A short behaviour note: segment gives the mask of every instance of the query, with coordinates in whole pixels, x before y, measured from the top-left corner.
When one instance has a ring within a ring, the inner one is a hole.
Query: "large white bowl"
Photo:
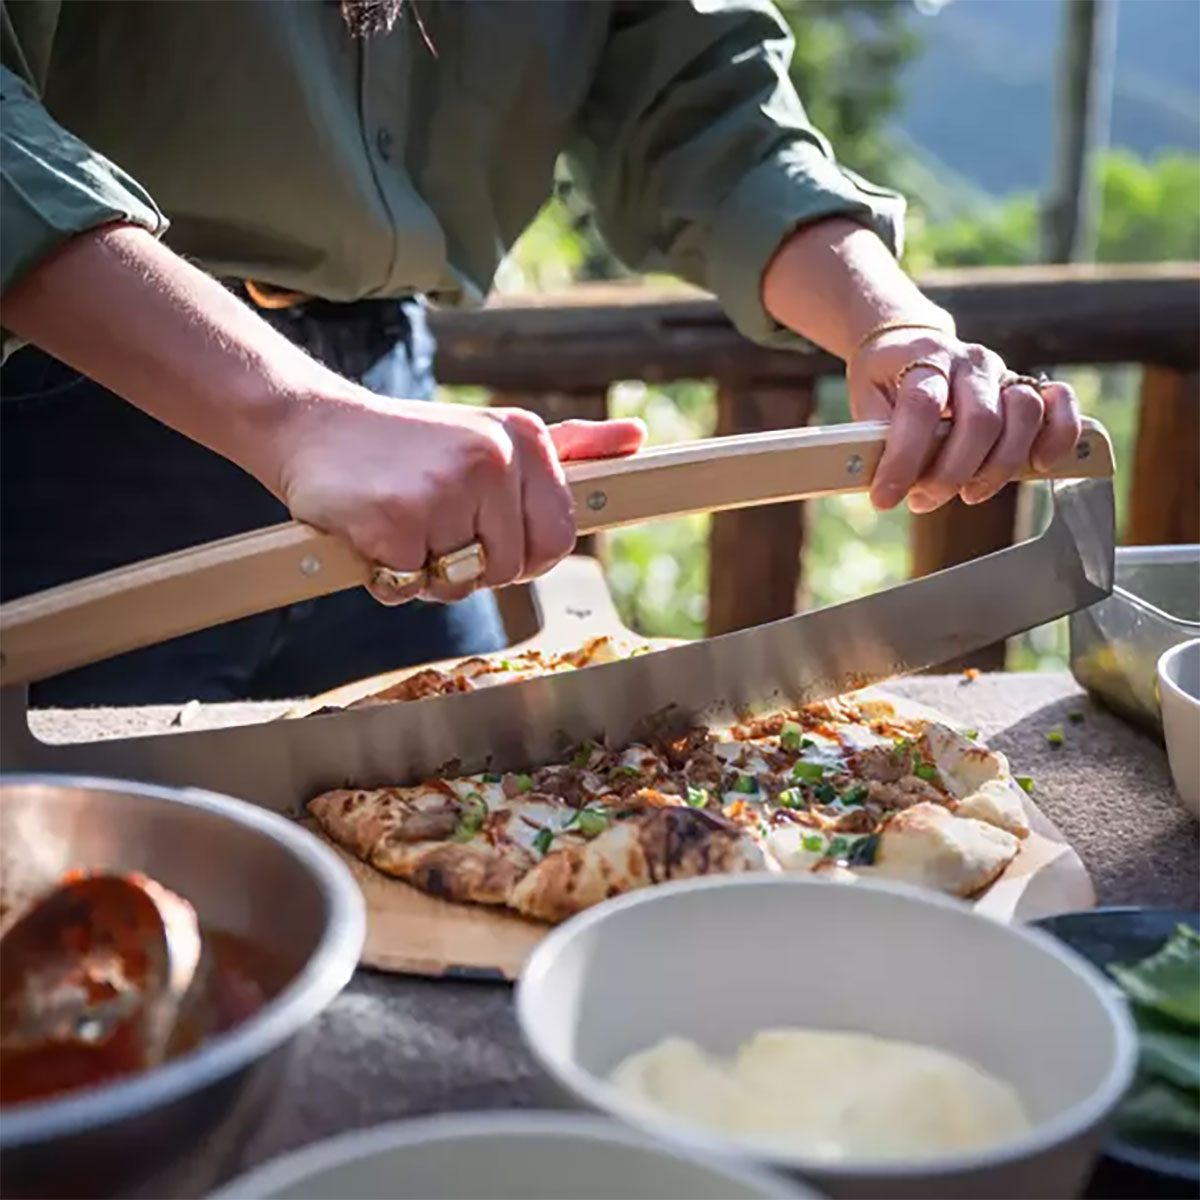
[[[1123,1002],[1096,969],[1043,933],[982,918],[962,903],[899,886],[748,875],[664,885],[609,902],[559,927],[533,953],[519,984],[516,1007],[523,1036],[562,1099],[599,1110],[682,1145],[750,1155],[754,1152],[672,1121],[648,1117],[606,1082],[620,1060],[673,1034],[690,1038],[715,1053],[730,1053],[756,1030],[792,1026],[859,1031],[936,1046],[967,1058],[1015,1085],[1035,1125],[1030,1134],[987,1151],[934,1159],[827,1164],[797,1156],[772,1156],[769,1165],[791,1172],[835,1197],[991,1198],[1072,1196],[1080,1190],[1098,1153],[1108,1118],[1132,1079],[1136,1057],[1135,1033]]]
[[[652,1142],[609,1121],[549,1113],[482,1113],[393,1123],[336,1137],[273,1161],[226,1186],[209,1200],[327,1200],[338,1196],[356,1200],[601,1200],[817,1200],[816,1193],[795,1183],[742,1164],[720,1163]]]
[[[1200,639],[1194,639],[1175,646],[1160,657],[1157,670],[1164,736],[1176,789],[1185,807],[1195,815],[1200,817]]]

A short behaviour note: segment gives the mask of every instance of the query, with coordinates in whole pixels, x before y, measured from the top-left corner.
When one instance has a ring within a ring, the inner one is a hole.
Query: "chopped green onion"
[[[586,768],[589,764],[595,747],[594,743],[588,742],[581,745],[576,752],[572,760],[572,765],[577,768]]]
[[[516,774],[514,778],[519,794],[533,791],[534,783],[531,775],[525,774]]]
[[[1064,734],[1060,728],[1055,728],[1048,731],[1045,736],[1048,743],[1053,747],[1057,748],[1062,746],[1064,742]]]
[[[1082,724],[1085,720],[1085,712],[1078,710],[1073,710],[1068,713],[1068,719],[1071,724]]]
[[[940,774],[937,768],[933,763],[921,762],[917,762],[914,766],[914,774],[921,779],[930,782],[936,782],[940,779]]]
[[[837,802],[839,798],[837,791],[829,782],[823,782],[814,789],[814,794],[817,800],[824,804],[833,804]]]
[[[802,790],[798,788],[789,788],[780,792],[777,798],[777,802],[780,807],[791,809],[802,809],[806,807],[806,799]]]
[[[806,737],[802,737],[800,743],[799,748],[802,750],[814,747],[816,744],[813,739]]]
[[[595,809],[585,809],[578,811],[577,822],[579,830],[585,837],[590,838],[596,837],[609,826],[609,818],[606,812]]]
[[[689,806],[696,808],[701,808],[706,807],[709,801],[709,795],[706,789],[696,787],[689,785],[687,788],[686,799]]]
[[[483,781],[487,783],[499,783],[502,777],[501,774],[489,772],[482,775]]]
[[[817,834],[810,834],[804,836],[802,840],[802,846],[804,850],[813,853],[819,853],[823,851],[825,843],[821,835]]]
[[[871,834],[857,840],[851,848],[847,857],[847,865],[872,865],[875,860],[879,839],[877,834]]]
[[[862,805],[869,795],[869,790],[867,786],[863,784],[856,784],[841,796],[840,801],[844,806],[853,806]]]
[[[640,775],[641,771],[638,767],[627,764],[623,764],[613,768],[610,773],[611,776],[624,777],[636,777]]]
[[[978,729],[971,728],[964,731],[964,736],[970,740],[974,741],[978,739],[980,735]]]
[[[827,856],[837,859],[841,859],[845,857],[850,847],[850,841],[845,836],[839,835],[833,838],[830,844],[827,852]]]
[[[1024,775],[1015,776],[1015,782],[1028,794],[1032,794],[1034,789],[1034,782],[1031,776]]]
[[[470,793],[463,800],[461,809],[452,834],[453,841],[461,842],[469,841],[482,829],[488,813],[486,804],[478,793]]]
[[[732,791],[743,794],[756,794],[759,790],[757,781],[753,776],[745,775],[739,775],[732,786]]]
[[[825,767],[821,764],[802,761],[798,761],[792,768],[791,776],[794,780],[815,782],[821,780],[825,773]]]
[[[788,723],[783,726],[780,738],[781,745],[785,750],[794,751],[799,751],[801,747],[802,737],[801,727],[793,723]]]
[[[553,840],[554,835],[549,828],[543,828],[538,833],[534,839],[533,846],[543,857],[547,854]]]

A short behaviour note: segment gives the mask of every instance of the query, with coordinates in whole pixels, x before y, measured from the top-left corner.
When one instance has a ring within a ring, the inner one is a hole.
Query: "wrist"
[[[877,234],[845,218],[833,217],[797,229],[779,248],[763,276],[763,303],[777,321],[847,361],[884,325],[910,323],[947,336],[956,336],[953,317],[927,298],[904,272]]]
[[[911,335],[934,334],[957,340],[957,332],[953,316],[933,304],[924,309],[915,309],[902,315],[883,319],[868,327],[857,339],[850,354],[851,359],[880,339],[892,334],[907,333]]]

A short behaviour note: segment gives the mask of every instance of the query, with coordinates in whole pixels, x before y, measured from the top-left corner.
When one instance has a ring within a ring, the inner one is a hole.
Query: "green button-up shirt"
[[[612,249],[634,270],[669,271],[716,293],[740,329],[760,341],[787,341],[760,304],[761,273],[783,238],[800,223],[838,213],[862,220],[898,250],[904,203],[839,167],[822,137],[811,127],[787,75],[793,42],[785,24],[766,0],[419,0],[431,53],[408,10],[389,35],[353,39],[336,0],[72,0],[0,0],[0,286],[6,289],[67,237],[111,221],[134,222],[163,235],[170,246],[214,273],[248,278],[337,301],[423,292],[443,304],[481,304],[503,257],[549,195],[556,158],[564,152],[595,206],[598,224]]]

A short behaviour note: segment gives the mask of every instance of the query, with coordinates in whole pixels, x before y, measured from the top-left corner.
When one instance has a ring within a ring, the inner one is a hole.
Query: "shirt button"
[[[377,132],[376,139],[376,143],[379,154],[385,161],[390,159],[393,146],[393,134],[385,127],[381,127]]]

